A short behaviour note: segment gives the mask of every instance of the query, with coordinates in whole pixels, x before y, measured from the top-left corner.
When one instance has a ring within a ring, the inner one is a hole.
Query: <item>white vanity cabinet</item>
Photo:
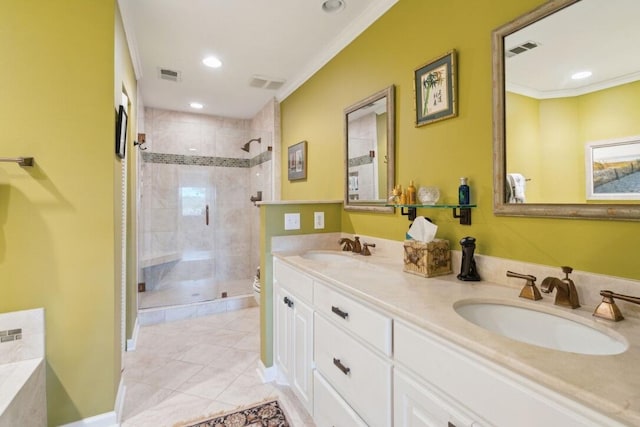
[[[318,281],[314,281],[314,358],[318,374],[335,392],[333,406],[338,407],[348,404],[366,424],[373,426],[392,426],[392,364],[390,359],[392,324],[391,319]],[[316,412],[316,422],[320,427],[324,426],[321,413]],[[358,424],[327,424],[326,425],[345,427]],[[317,397],[316,411],[321,404]]]
[[[400,321],[394,321],[395,392],[395,426],[438,425],[473,426],[566,427],[610,427],[623,425],[572,400],[485,360],[466,350],[436,335]],[[434,424],[424,421],[411,424],[413,419],[427,419],[427,413],[439,422]]]
[[[278,382],[290,385],[294,392],[310,414],[313,414],[313,311],[311,307],[312,297],[312,278],[274,259],[274,296],[275,362],[278,372]]]

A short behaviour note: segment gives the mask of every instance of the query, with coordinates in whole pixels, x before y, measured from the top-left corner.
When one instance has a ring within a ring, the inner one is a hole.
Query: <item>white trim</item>
[[[635,72],[623,76],[572,89],[563,89],[548,91],[543,91],[511,83],[506,83],[505,86],[506,91],[515,93],[537,99],[550,99],[579,96],[601,90],[607,89],[634,82],[640,79],[640,72]]]
[[[116,414],[116,419],[117,425],[120,425],[124,412],[124,408],[126,392],[126,386],[123,379],[121,374],[121,377],[115,402],[114,407],[114,411]]]
[[[137,42],[133,25],[127,17],[132,15],[128,10],[129,8],[129,2],[122,0],[117,1],[120,11],[120,15],[125,34],[125,36],[129,50],[130,57],[137,82],[142,78],[142,67],[137,47]]]
[[[340,33],[323,51],[319,52],[298,75],[293,77],[276,95],[277,101],[282,101],[308,80],[312,76],[370,26],[394,5],[399,0],[382,0],[375,3]]]
[[[126,351],[135,351],[136,349],[137,340],[140,327],[137,316],[134,324],[133,334],[132,332],[132,338],[127,340]]]
[[[116,411],[112,411],[106,413],[83,419],[78,421],[63,425],[58,427],[119,427],[119,423],[117,421]]]
[[[256,369],[256,371],[263,383],[267,383],[272,382],[276,379],[277,373],[277,368],[273,365],[267,368],[263,363],[262,360],[258,360],[258,366]]]

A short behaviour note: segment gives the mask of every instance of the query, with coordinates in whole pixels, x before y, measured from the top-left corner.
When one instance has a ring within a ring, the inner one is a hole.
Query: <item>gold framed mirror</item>
[[[346,108],[344,112],[345,122],[344,130],[345,138],[345,181],[344,204],[345,210],[387,213],[394,213],[394,207],[386,206],[390,194],[395,184],[395,87],[392,85]]]
[[[494,30],[492,34],[494,132],[494,211],[495,215],[623,220],[640,220],[640,203],[636,199],[640,189],[636,187],[629,189],[629,198],[622,197],[615,201],[593,200],[588,194],[590,166],[584,166],[587,147],[597,141],[615,140],[640,135],[640,56],[633,54],[640,39],[640,31],[635,19],[640,12],[640,1],[624,0],[608,3],[604,8],[599,0],[551,0],[534,10]],[[589,70],[592,75],[582,80],[574,80],[570,75]],[[640,170],[633,175],[640,183]],[[628,50],[624,46],[636,46]]]

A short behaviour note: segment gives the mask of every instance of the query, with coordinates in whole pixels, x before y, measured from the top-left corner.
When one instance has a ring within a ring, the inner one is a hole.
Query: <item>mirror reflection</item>
[[[345,208],[351,210],[365,210],[387,212],[392,212],[393,208],[383,206],[387,203],[388,195],[393,187],[394,167],[394,138],[395,134],[394,123],[395,118],[394,105],[394,87],[391,86],[345,109],[346,165]]]
[[[587,160],[589,146],[606,144],[640,135],[640,55],[635,54],[640,36],[640,27],[634,22],[640,14],[640,2],[633,0],[617,0],[604,6],[600,0],[563,0],[550,2],[528,14],[494,31],[494,123],[495,174],[494,181],[494,207],[497,214],[575,217],[615,217],[640,218],[640,207],[617,205],[617,212],[610,212],[604,204],[586,207],[593,198],[593,169]],[[612,198],[635,204],[640,192],[640,170],[626,180],[637,179],[639,185],[625,194]],[[578,210],[576,206],[567,205],[584,205],[585,209]]]

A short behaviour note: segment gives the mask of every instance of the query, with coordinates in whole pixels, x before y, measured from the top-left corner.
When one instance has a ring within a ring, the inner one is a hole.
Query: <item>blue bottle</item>
[[[460,185],[458,190],[459,198],[459,204],[462,205],[466,205],[470,204],[470,191],[469,186],[467,183],[467,179],[466,177],[462,177],[461,179],[460,177]]]

